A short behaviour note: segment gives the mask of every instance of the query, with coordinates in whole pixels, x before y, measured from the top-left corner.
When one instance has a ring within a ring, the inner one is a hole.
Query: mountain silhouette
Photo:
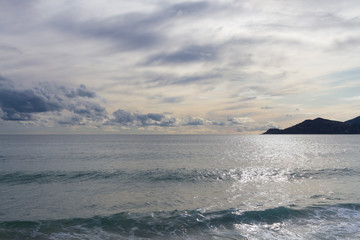
[[[264,134],[360,134],[360,116],[353,119],[343,122],[325,119],[321,118],[317,118],[312,120],[306,120],[300,123],[288,128],[282,130],[274,128],[267,130]]]
[[[355,118],[347,121],[344,122],[346,123],[359,124],[360,126],[360,116],[359,116]]]

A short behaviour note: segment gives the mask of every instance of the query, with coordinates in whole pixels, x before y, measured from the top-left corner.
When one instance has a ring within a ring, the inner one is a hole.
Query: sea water
[[[294,239],[360,239],[360,135],[268,135],[246,136],[192,135],[0,135],[0,239]]]

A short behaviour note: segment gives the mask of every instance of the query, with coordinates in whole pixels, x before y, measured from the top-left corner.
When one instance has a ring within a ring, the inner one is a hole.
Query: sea
[[[159,239],[277,239],[318,239],[325,240],[348,239],[360,239],[360,135],[355,135],[0,135],[0,239],[72,240]]]

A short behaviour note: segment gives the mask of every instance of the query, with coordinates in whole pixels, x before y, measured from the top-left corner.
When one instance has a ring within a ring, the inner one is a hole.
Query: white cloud
[[[242,124],[255,122],[252,118],[248,117],[231,117],[227,119],[229,120],[228,121],[232,123],[233,124]]]

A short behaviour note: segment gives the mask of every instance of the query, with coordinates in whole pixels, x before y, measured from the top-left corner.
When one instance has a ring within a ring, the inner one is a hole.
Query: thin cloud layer
[[[216,49],[215,49],[211,46],[188,46],[188,47],[176,51],[171,53],[157,54],[159,55],[150,56],[146,63],[151,65],[154,64],[182,64],[196,62],[208,61],[212,61],[216,60]]]

